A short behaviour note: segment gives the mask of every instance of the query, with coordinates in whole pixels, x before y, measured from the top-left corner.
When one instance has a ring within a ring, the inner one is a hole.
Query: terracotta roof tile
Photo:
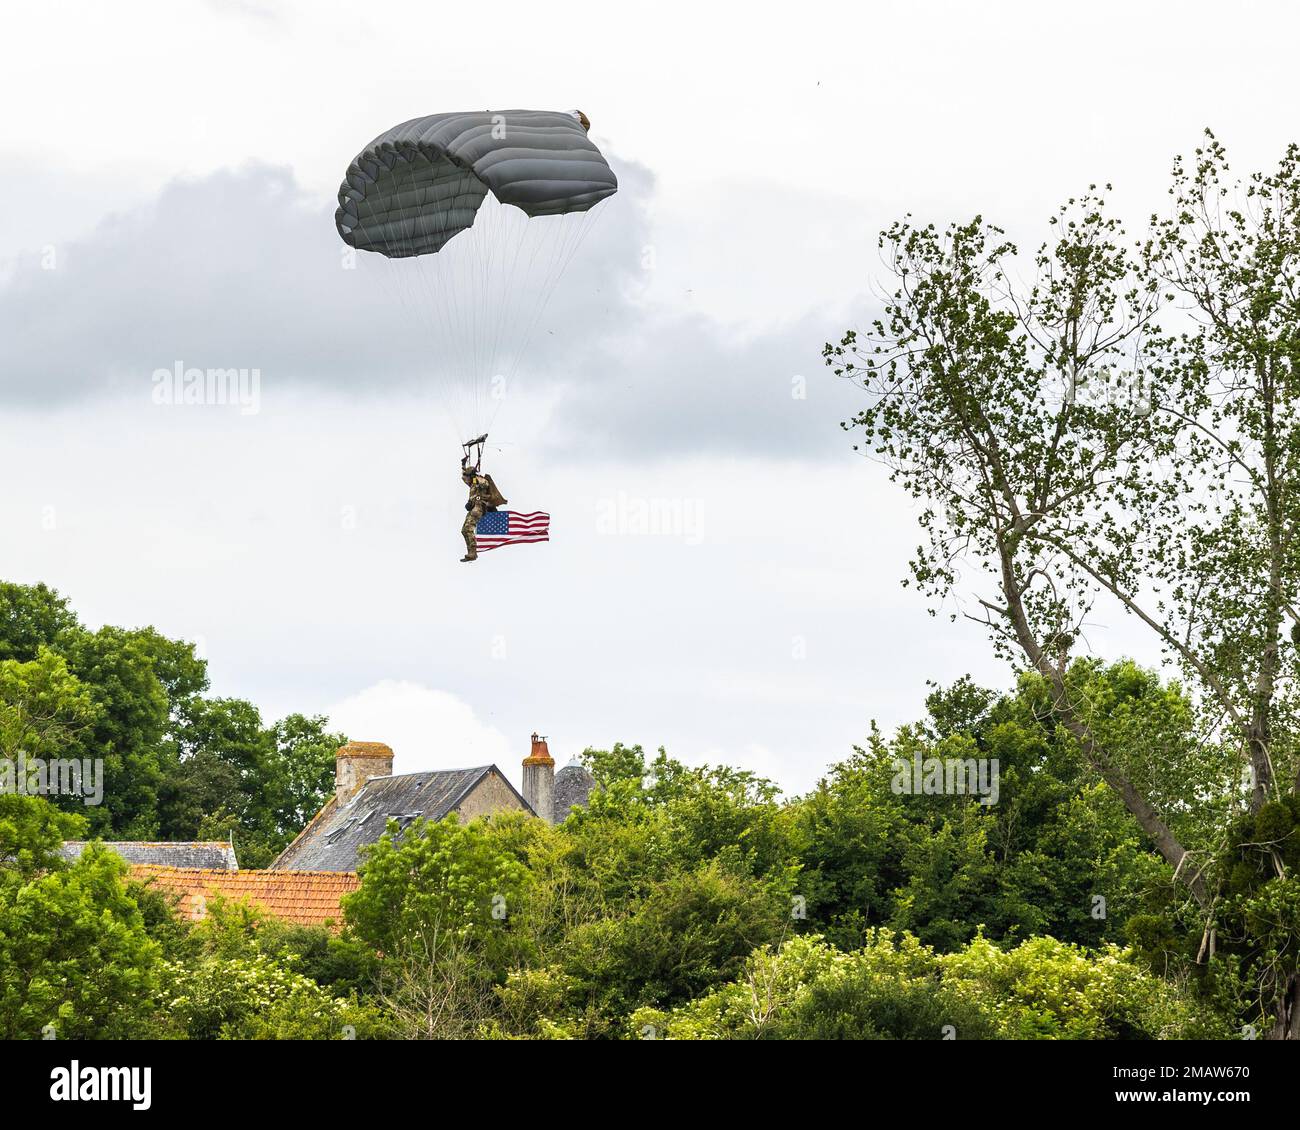
[[[251,870],[233,871],[134,864],[130,869],[131,877],[164,892],[181,895],[177,910],[182,917],[200,919],[206,915],[206,902],[217,895],[233,902],[245,902],[275,917],[300,925],[323,925],[328,922],[341,923],[342,915],[339,904],[341,896],[357,889],[359,882],[356,872],[336,871]]]

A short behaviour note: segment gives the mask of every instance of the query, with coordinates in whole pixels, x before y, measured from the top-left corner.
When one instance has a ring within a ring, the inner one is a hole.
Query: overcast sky
[[[1058,201],[1094,182],[1114,182],[1113,200],[1134,227],[1164,205],[1170,161],[1212,126],[1242,171],[1272,164],[1298,132],[1294,56],[1300,17],[1283,4],[1178,5],[1176,16],[1130,4],[806,4],[782,8],[663,3],[578,6],[136,0],[22,5],[7,11],[0,126],[0,438],[5,579],[56,585],[90,624],[148,625],[201,643],[217,693],[249,697],[270,719],[291,711],[324,712],[353,737],[393,744],[399,771],[497,761],[515,779],[535,728],[559,758],[618,740],[753,768],[798,793],[864,738],[873,717],[887,730],[920,714],[928,680],[1008,683],[976,627],[934,618],[900,580],[918,536],[914,509],[838,428],[856,400],[822,368],[820,345],[868,315],[882,279],[874,235],[905,212],[940,223],[981,213],[1032,247]],[[400,304],[368,265],[344,271],[332,215],[349,158],[391,124],[429,112],[508,107],[584,111],[620,179],[528,339],[494,423],[488,465],[515,507],[553,514],[550,544],[501,549],[463,566],[458,437],[446,421],[427,323]],[[154,404],[152,373],[175,365],[258,369],[257,407]],[[1117,617],[1089,633],[1094,650],[1152,658],[1143,638]]]

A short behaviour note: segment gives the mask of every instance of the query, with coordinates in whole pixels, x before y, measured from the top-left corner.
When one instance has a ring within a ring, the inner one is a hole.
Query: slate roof
[[[595,780],[587,770],[579,764],[569,763],[555,775],[553,794],[553,822],[558,824],[564,821],[570,814],[572,806],[586,807],[591,792],[595,785]]]
[[[360,849],[380,839],[390,818],[395,818],[402,827],[419,817],[437,821],[452,812],[484,777],[496,773],[518,798],[522,811],[533,811],[494,765],[370,778],[347,804],[340,806],[333,797],[271,865],[273,870],[294,868],[315,871],[355,871],[361,862]]]
[[[296,924],[313,926],[342,922],[340,900],[343,895],[357,889],[359,882],[356,873],[344,872],[246,870],[237,872],[222,870],[136,865],[131,867],[130,877],[164,892],[180,896],[176,912],[186,919],[199,919],[205,916],[206,905],[216,896],[235,902],[245,902],[281,919]]]
[[[149,864],[179,867],[236,871],[238,866],[233,844],[218,841],[190,842],[104,841],[103,846],[110,849],[131,864]],[[87,841],[66,841],[61,850],[62,857],[70,862],[79,858]]]

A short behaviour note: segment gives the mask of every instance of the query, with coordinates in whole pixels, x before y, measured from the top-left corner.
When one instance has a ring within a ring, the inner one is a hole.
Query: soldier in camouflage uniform
[[[484,513],[496,510],[499,505],[503,505],[507,502],[500,494],[490,476],[483,475],[467,465],[462,465],[462,480],[469,489],[469,497],[466,503],[466,517],[462,526],[462,533],[467,549],[466,557],[461,558],[462,562],[475,561],[477,557],[476,525]]]

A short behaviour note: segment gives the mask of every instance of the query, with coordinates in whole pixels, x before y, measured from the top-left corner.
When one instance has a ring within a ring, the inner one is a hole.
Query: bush
[[[1228,1028],[1184,994],[1131,961],[1129,953],[1112,946],[1097,954],[1048,938],[1036,938],[1006,952],[979,936],[958,954],[939,955],[912,936],[882,929],[869,932],[867,944],[859,951],[841,952],[817,937],[793,938],[778,950],[765,947],[751,956],[740,979],[672,1011],[643,1007],[632,1016],[629,1035],[645,1038],[708,1039],[987,1039],[1228,1038]]]

